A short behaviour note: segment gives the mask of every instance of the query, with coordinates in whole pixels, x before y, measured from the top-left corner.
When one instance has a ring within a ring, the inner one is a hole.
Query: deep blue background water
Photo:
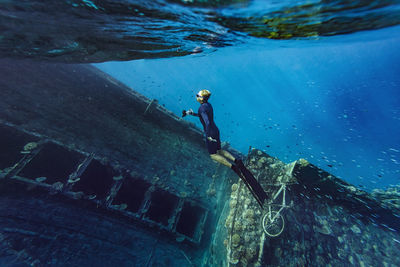
[[[245,45],[223,48],[213,53],[177,58],[123,62],[109,62],[95,65],[144,95],[156,99],[179,116],[182,109],[199,108],[194,96],[199,89],[208,89],[213,93],[210,102],[214,105],[215,120],[221,132],[221,139],[229,142],[235,148],[247,154],[249,146],[260,148],[286,162],[290,162],[302,157],[345,180],[368,189],[381,188],[400,183],[400,50],[400,26],[363,32],[314,40],[299,41],[253,40]],[[196,117],[188,118],[200,126]]]

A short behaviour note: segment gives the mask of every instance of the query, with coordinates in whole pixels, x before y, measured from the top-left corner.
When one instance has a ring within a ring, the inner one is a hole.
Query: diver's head
[[[211,95],[211,92],[207,90],[203,89],[205,90],[200,90],[196,95],[196,99],[199,103],[203,103],[207,102]]]

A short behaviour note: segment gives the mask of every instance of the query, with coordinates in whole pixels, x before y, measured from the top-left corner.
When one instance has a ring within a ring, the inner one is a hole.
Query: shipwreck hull
[[[226,199],[226,185],[229,181],[227,169],[219,167],[211,161],[205,148],[201,131],[159,105],[156,100],[148,99],[91,66],[81,65],[51,64],[37,62],[2,60],[0,66],[1,74],[0,145],[1,233],[2,243],[0,262],[10,266],[21,265],[51,265],[142,266],[201,265],[207,261],[208,251],[220,208],[217,203]]]

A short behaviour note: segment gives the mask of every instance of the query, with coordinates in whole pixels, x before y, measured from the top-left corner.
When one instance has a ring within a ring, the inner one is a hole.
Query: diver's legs
[[[220,150],[217,151],[218,154],[232,161],[235,161],[235,159],[232,154],[225,150],[220,149]]]
[[[211,159],[226,166],[230,168],[232,167],[232,164],[223,156],[219,154],[210,154]]]
[[[226,166],[230,168],[240,177],[242,176],[242,174],[238,166],[229,162],[226,158],[221,155],[217,154],[210,154],[210,156],[213,160]]]

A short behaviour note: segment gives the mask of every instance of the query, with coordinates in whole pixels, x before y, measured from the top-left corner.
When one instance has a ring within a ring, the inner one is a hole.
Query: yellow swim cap
[[[198,97],[204,97],[202,98],[207,99],[211,96],[211,92],[207,90],[203,89],[205,90],[200,90],[197,94]]]

